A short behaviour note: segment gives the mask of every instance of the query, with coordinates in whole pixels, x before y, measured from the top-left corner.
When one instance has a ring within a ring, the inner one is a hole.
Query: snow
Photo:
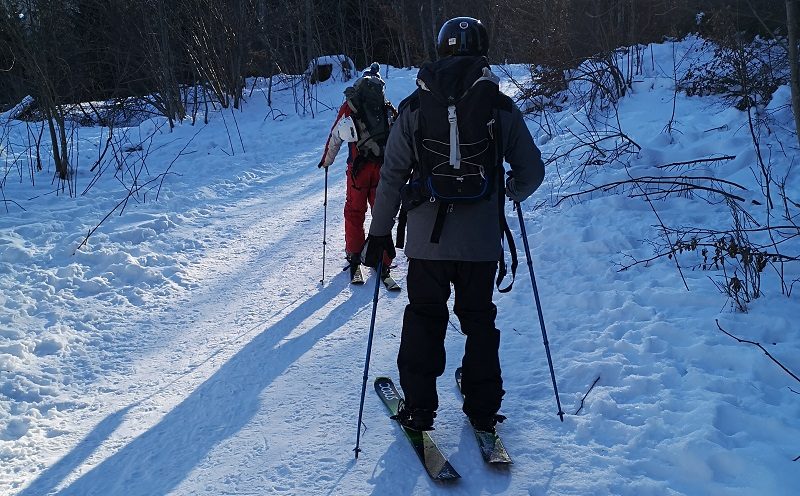
[[[275,112],[266,107],[266,86],[261,80],[241,111],[215,111],[208,125],[181,123],[172,132],[156,118],[129,129],[123,141],[142,148],[130,152],[129,169],[108,170],[84,196],[57,194],[46,169],[32,187],[26,162],[14,162],[28,131],[18,122],[2,142],[4,210],[0,223],[0,493],[19,495],[359,494],[698,495],[794,495],[800,490],[800,385],[757,348],[724,335],[714,323],[741,338],[758,342],[795,374],[800,372],[797,292],[784,296],[771,267],[763,275],[763,296],[738,313],[714,285],[722,272],[693,270],[698,254],[679,255],[683,277],[667,257],[619,271],[620,265],[652,257],[657,218],[647,201],[610,191],[555,204],[562,194],[577,191],[578,155],[549,164],[545,185],[522,206],[565,420],[559,420],[515,213],[508,211],[522,259],[513,292],[496,296],[506,394],[502,411],[509,419],[498,428],[515,463],[508,471],[485,466],[462,412],[453,379],[465,343],[455,318],[447,336],[448,368],[439,382],[440,409],[433,435],[463,479],[448,487],[432,483],[368,383],[359,459],[353,453],[375,277],[361,287],[350,286],[343,271],[344,154],[329,169],[326,278],[321,286],[324,175],[316,166],[346,83],[330,81],[317,86],[315,116],[297,114],[292,92],[284,87],[273,93]],[[745,184],[747,198],[762,198],[746,113],[724,107],[717,98],[674,95],[672,43],[652,46],[652,62],[620,104],[619,128],[640,146],[615,163],[585,171],[592,185],[656,172],[654,165],[726,155],[738,157],[695,172]],[[396,376],[395,361],[406,295],[380,290],[369,377]],[[786,175],[798,155],[786,88],[779,88],[768,108],[772,132],[760,137],[777,170]],[[547,116],[556,133],[545,135],[544,116],[532,116],[529,125],[546,158],[565,153],[587,127],[585,108],[570,107]],[[725,206],[684,198],[654,202],[661,218],[672,225],[702,226],[730,216]],[[105,138],[99,127],[76,128],[80,140],[77,191],[82,192],[94,177],[90,169]],[[386,79],[388,97],[396,104],[414,88],[416,70],[392,69]],[[121,201],[135,171],[148,180],[170,171],[117,210],[82,244],[87,234]],[[675,45],[678,61],[690,56],[691,40]],[[401,255],[394,273],[403,285],[407,262]],[[797,199],[798,179],[790,174],[787,190]],[[798,269],[787,263],[786,281],[798,279]],[[673,133],[664,131],[675,103]],[[508,73],[523,79],[523,67],[508,67]],[[147,170],[134,164],[147,151]]]

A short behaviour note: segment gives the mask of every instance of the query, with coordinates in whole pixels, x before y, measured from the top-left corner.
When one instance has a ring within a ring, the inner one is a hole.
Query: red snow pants
[[[374,204],[376,191],[380,175],[380,163],[365,161],[354,178],[352,172],[352,164],[348,164],[346,174],[347,185],[344,209],[345,244],[346,252],[351,253],[360,252],[366,239],[364,225],[366,216],[367,206],[371,209]],[[388,268],[392,260],[384,252],[383,266]]]

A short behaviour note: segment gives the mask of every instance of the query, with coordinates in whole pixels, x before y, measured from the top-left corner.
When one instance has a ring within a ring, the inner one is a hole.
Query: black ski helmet
[[[486,29],[480,20],[470,17],[456,17],[445,22],[442,26],[439,32],[437,42],[437,50],[438,54],[441,58],[458,55],[487,56],[489,45],[488,34]]]

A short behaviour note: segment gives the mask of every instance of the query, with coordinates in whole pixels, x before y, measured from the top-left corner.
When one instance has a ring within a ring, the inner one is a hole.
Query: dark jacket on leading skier
[[[498,262],[502,257],[500,209],[504,203],[498,196],[503,189],[495,187],[488,201],[452,204],[447,208],[440,226],[438,244],[432,235],[440,211],[438,201],[427,201],[408,211],[405,253],[409,258],[407,289],[409,303],[405,309],[400,347],[397,360],[400,382],[405,398],[397,417],[404,426],[418,430],[431,430],[438,406],[436,380],[445,370],[444,340],[449,318],[448,303],[452,286],[455,292],[454,309],[466,338],[462,367],[463,410],[477,430],[494,432],[496,422],[504,419],[498,413],[504,393],[498,354],[500,331],[495,328],[496,308],[492,300]],[[439,61],[423,66],[418,77],[418,90],[401,104],[398,117],[388,139],[367,242],[362,254],[367,265],[377,264],[380,254],[391,245],[391,231],[401,204],[401,190],[415,171],[421,155],[418,150],[421,100],[414,101],[419,92],[428,91],[439,70],[451,72],[449,79],[459,86],[458,67],[474,67],[488,51],[488,37],[482,24],[477,19],[461,17],[445,22],[439,33]],[[506,184],[506,194],[514,201],[523,201],[539,187],[544,177],[544,165],[520,111],[507,96],[500,94],[495,116],[501,131],[499,149],[514,174]],[[484,70],[484,77],[496,77]]]

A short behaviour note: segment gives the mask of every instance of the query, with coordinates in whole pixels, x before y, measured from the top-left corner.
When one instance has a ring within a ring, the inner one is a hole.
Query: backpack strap
[[[404,109],[408,109],[410,112],[419,109],[419,98],[418,89],[415,89],[410,95],[401,101],[398,107],[398,113],[403,111]]]
[[[440,238],[447,212],[451,210],[452,204],[440,200],[437,212],[437,214],[432,231],[430,239],[430,243],[438,244]]]
[[[512,289],[516,274],[516,270],[518,266],[518,257],[515,243],[505,215],[505,190],[503,162],[503,154],[501,149],[503,140],[501,126],[499,117],[495,110],[495,120],[494,131],[496,134],[495,144],[497,157],[497,188],[499,219],[501,230],[501,246],[504,238],[507,242],[511,256],[511,268],[512,280],[505,289],[499,286],[507,274],[507,267],[505,259],[504,251],[501,253],[498,265],[498,273],[496,281],[496,286],[500,293],[507,293]],[[508,97],[501,98],[506,95],[499,94],[496,103],[497,108],[504,110],[511,101]]]
[[[496,281],[496,285],[500,293],[507,293],[512,289],[516,274],[516,270],[518,266],[518,259],[516,247],[513,237],[505,216],[504,205],[504,192],[501,185],[498,192],[500,207],[500,220],[502,232],[501,237],[501,243],[503,235],[507,241],[511,257],[511,269],[512,279],[506,288],[500,288],[501,283],[507,274],[507,266],[505,260],[504,254],[501,254],[498,267],[498,275]],[[501,171],[500,178],[502,179]],[[502,186],[502,181],[499,182]]]
[[[407,210],[401,207],[398,217],[397,230],[395,248],[404,248],[406,230],[407,220]]]
[[[397,237],[395,245],[398,248],[404,248],[407,222],[407,208],[401,206],[398,216],[397,227]],[[419,109],[419,100],[418,89],[399,103],[398,110],[397,109],[398,114],[405,111],[412,112]],[[413,171],[409,175],[408,182],[404,189],[413,179]],[[419,139],[415,132],[414,140]],[[416,149],[416,143],[414,143],[414,149]]]

